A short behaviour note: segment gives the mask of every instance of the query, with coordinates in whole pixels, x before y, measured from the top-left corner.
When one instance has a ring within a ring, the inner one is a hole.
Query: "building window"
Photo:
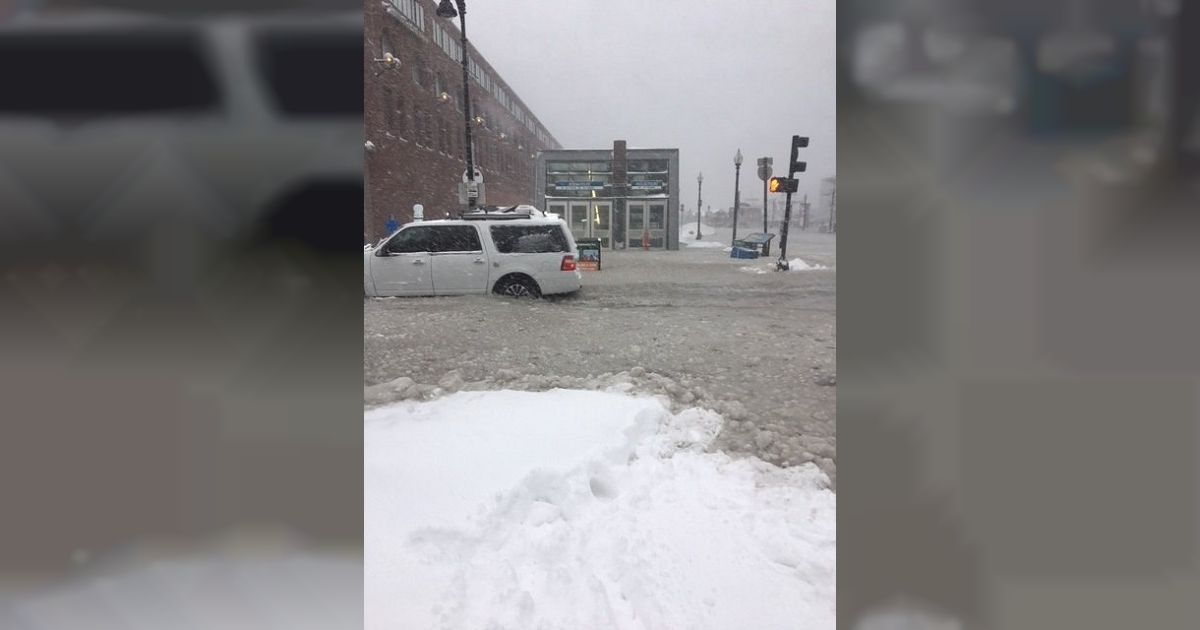
[[[411,63],[412,67],[412,77],[415,84],[422,88],[429,88],[429,73],[423,62],[420,58],[414,58]]]
[[[457,62],[461,62],[461,48],[455,38],[447,31],[440,27],[435,27],[433,31],[433,38],[435,42],[443,51],[446,55]]]
[[[611,164],[606,161],[554,161],[547,163],[547,195],[560,196],[590,197],[594,195],[611,196]]]
[[[652,195],[657,195],[667,192],[669,188],[669,164],[667,159],[634,159],[627,162],[628,195],[632,197]]]
[[[421,5],[418,0],[389,0],[399,16],[423,33],[424,30],[424,9]]]

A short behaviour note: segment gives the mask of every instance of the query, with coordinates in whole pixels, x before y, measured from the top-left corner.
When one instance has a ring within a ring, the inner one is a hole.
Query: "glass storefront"
[[[678,224],[678,201],[672,187],[678,162],[677,150],[635,150],[625,151],[623,156],[616,151],[564,150],[547,151],[539,157],[538,179],[539,205],[565,219],[576,238],[597,238],[604,249],[678,249],[678,238],[671,238],[670,223]]]

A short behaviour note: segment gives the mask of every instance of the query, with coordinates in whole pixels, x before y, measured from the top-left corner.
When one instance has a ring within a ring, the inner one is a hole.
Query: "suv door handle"
[[[413,262],[414,265],[424,265],[425,261],[422,259],[415,259]]]
[[[485,260],[481,258],[478,258],[474,260],[475,265],[476,264],[486,264]]]

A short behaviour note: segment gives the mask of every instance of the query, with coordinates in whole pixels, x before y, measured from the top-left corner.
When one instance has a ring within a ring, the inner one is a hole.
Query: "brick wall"
[[[417,0],[414,5],[423,8],[423,13],[398,11],[392,0],[367,0],[364,5],[364,113],[365,137],[375,148],[365,154],[366,196],[364,218],[364,238],[371,242],[385,235],[385,223],[392,217],[404,224],[412,219],[412,205],[423,204],[426,219],[442,218],[459,210],[458,185],[466,167],[464,114],[458,104],[462,101],[462,68],[459,58],[451,58],[438,42],[434,28],[443,28],[453,42],[459,42],[458,18],[436,18],[433,0]],[[530,203],[534,200],[534,155],[543,148],[559,148],[551,135],[546,143],[528,130],[495,96],[472,77],[469,94],[485,124],[472,127],[476,165],[484,175],[487,205]],[[540,123],[472,46],[471,57],[540,127]],[[401,61],[399,69],[389,69],[374,61],[388,50]],[[410,0],[398,0],[401,9],[411,9]],[[443,90],[451,97],[447,103],[438,98]],[[414,16],[422,23],[417,27],[407,17]]]

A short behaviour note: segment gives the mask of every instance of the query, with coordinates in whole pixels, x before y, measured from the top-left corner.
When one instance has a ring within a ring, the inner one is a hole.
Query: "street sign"
[[[765,157],[757,159],[758,169],[758,177],[765,182],[772,176],[772,170],[773,158],[769,157]]]
[[[486,204],[486,187],[484,183],[478,181],[470,183],[465,182],[459,183],[459,204],[468,205],[470,199],[476,199],[476,205],[482,205]]]
[[[595,190],[604,188],[604,182],[555,182],[554,187],[558,190]]]
[[[484,181],[483,176],[481,171],[478,167],[474,167],[474,181],[482,183]],[[464,170],[462,174],[462,180],[464,183],[469,181],[467,170]]]
[[[636,190],[656,190],[665,188],[665,184],[660,181],[647,180],[645,181],[632,181],[629,188]]]

